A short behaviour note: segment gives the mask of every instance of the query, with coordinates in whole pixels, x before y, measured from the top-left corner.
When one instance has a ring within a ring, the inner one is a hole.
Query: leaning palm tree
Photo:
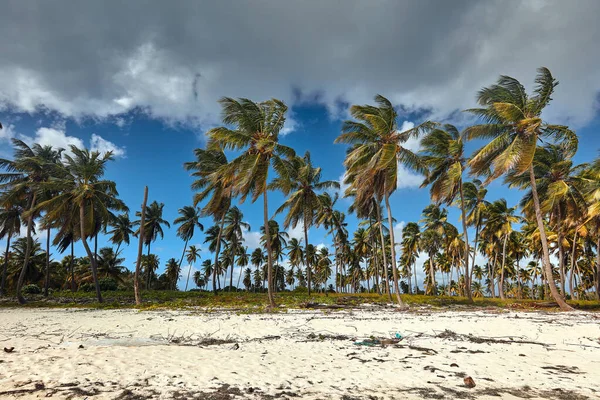
[[[281,190],[287,197],[286,201],[277,209],[276,214],[287,210],[287,214],[283,224],[286,229],[291,226],[295,228],[299,222],[303,224],[305,245],[309,246],[308,237],[308,231],[315,222],[321,207],[319,203],[320,199],[317,192],[329,189],[339,189],[339,182],[335,181],[321,181],[321,167],[313,167],[311,160],[310,154],[307,150],[303,158],[297,157],[291,161],[291,173],[275,178],[269,187]],[[311,265],[307,257],[306,262],[308,289],[308,294],[310,297],[311,289]]]
[[[185,241],[184,248],[179,263],[179,269],[181,269],[181,265],[183,261],[189,240],[193,237],[197,227],[200,231],[204,231],[204,227],[199,220],[201,216],[200,210],[193,206],[185,206],[177,211],[181,215],[174,220],[174,224],[179,225],[177,229],[177,236]]]
[[[20,227],[22,222],[21,217],[24,205],[22,201],[18,201],[15,203],[9,203],[2,200],[5,198],[0,198],[0,204],[3,206],[0,209],[0,239],[6,239],[6,250],[5,250],[3,267],[0,286],[0,296],[4,296],[9,259],[9,252],[11,240],[13,236],[17,236],[20,231]]]
[[[60,194],[37,205],[36,210],[45,210],[47,219],[57,221],[73,211],[71,205],[75,205],[79,210],[79,217],[80,229],[79,236],[90,260],[92,274],[95,285],[98,302],[103,302],[97,276],[97,262],[87,242],[88,238],[95,228],[94,223],[97,218],[108,223],[114,216],[111,210],[127,212],[129,208],[117,197],[118,193],[115,182],[102,179],[108,162],[113,160],[112,152],[108,152],[101,156],[99,152],[80,149],[72,145],[70,154],[64,154],[65,166],[65,173],[63,177],[51,180],[44,184],[49,190],[57,190]]]
[[[249,231],[251,228],[249,224],[243,221],[244,216],[240,209],[234,206],[228,210],[225,216],[225,223],[223,233],[225,238],[231,245],[231,254],[232,258],[231,267],[229,291],[233,286],[233,274],[235,266],[235,258],[241,246],[239,246],[243,239],[243,231]]]
[[[191,269],[193,268],[193,264],[200,258],[200,249],[198,249],[195,245],[191,245],[188,250],[187,253],[186,259],[189,264],[188,269],[188,273],[186,283],[185,291],[187,291],[188,287]]]
[[[444,204],[451,205],[458,195],[461,212],[465,247],[463,259],[465,270],[465,291],[468,299],[472,300],[470,285],[469,260],[469,244],[467,227],[466,208],[463,184],[463,174],[466,168],[466,159],[464,155],[464,144],[462,136],[456,127],[450,124],[440,125],[434,124],[421,141],[422,148],[421,152],[423,161],[428,168],[429,172],[420,187],[430,186],[431,199],[436,204]]]
[[[279,134],[284,126],[287,107],[283,102],[273,99],[260,103],[256,103],[247,99],[222,98],[220,102],[222,109],[223,122],[232,128],[223,126],[211,129],[208,133],[211,143],[217,143],[225,149],[241,150],[242,154],[233,160],[228,167],[223,170],[221,175],[229,178],[234,177],[232,183],[235,193],[241,196],[241,203],[250,195],[253,203],[262,195],[263,197],[264,225],[267,237],[270,236],[267,192],[268,188],[268,174],[271,165],[279,176],[284,176],[289,173],[289,169],[285,167],[283,158],[290,158],[295,156],[295,152],[290,148],[279,143]],[[275,307],[272,283],[273,256],[271,242],[266,240],[267,252],[268,295],[270,307]]]
[[[191,185],[193,190],[200,191],[194,195],[194,207],[208,198],[208,200],[201,210],[202,216],[212,216],[218,224],[216,226],[217,232],[214,251],[215,255],[214,265],[218,265],[219,256],[225,216],[230,207],[233,194],[233,178],[231,173],[226,173],[229,166],[227,159],[222,147],[215,143],[211,143],[209,149],[195,149],[196,160],[191,162],[184,163],[184,168],[189,171],[192,171],[192,176],[197,179]],[[213,293],[217,296],[216,275],[216,267],[213,271],[212,280]],[[208,279],[208,275],[204,278]]]
[[[482,108],[466,110],[484,119],[485,123],[467,128],[465,132],[468,139],[487,139],[491,141],[475,152],[469,163],[474,175],[487,175],[486,183],[504,175],[514,175],[529,174],[529,181],[542,248],[544,269],[549,278],[553,277],[546,232],[537,186],[533,162],[539,141],[548,139],[560,142],[562,146],[573,147],[577,144],[577,135],[565,126],[548,124],[542,120],[541,115],[544,108],[549,104],[554,89],[558,83],[547,68],[542,67],[538,69],[533,96],[528,96],[522,84],[512,77],[501,76],[496,84],[482,89],[478,94],[478,101]],[[550,284],[551,294],[562,310],[572,310],[554,284]]]
[[[159,237],[164,238],[164,232],[162,226],[165,225],[170,228],[170,223],[162,217],[164,207],[164,203],[158,203],[157,201],[153,201],[146,209],[143,232],[144,238],[144,242],[148,249],[146,254],[150,257],[151,243],[153,242]],[[150,269],[147,269],[146,285],[146,289],[150,289],[150,282],[151,278]],[[134,234],[139,235],[140,231],[141,219],[133,222],[133,226],[138,226],[138,230]],[[141,217],[141,212],[136,212],[136,216]]]
[[[0,191],[4,192],[4,201],[11,203],[24,200],[26,204],[24,216],[27,222],[26,238],[29,245],[26,249],[21,271],[17,284],[16,292],[19,303],[24,304],[25,300],[21,293],[21,289],[27,270],[29,253],[31,249],[32,235],[34,227],[33,221],[39,213],[37,206],[39,199],[39,193],[45,193],[41,189],[41,185],[54,177],[61,176],[62,170],[60,160],[62,149],[54,150],[48,146],[43,147],[36,143],[30,147],[25,142],[12,138],[14,149],[14,160],[0,159],[0,165],[6,172],[0,174]]]
[[[342,134],[336,139],[335,143],[346,143],[352,145],[344,162],[346,169],[346,183],[350,185],[347,193],[354,192],[356,204],[364,204],[370,202],[374,196],[378,207],[382,198],[385,202],[390,230],[390,248],[392,269],[397,300],[400,305],[404,306],[400,294],[393,228],[393,219],[388,197],[397,189],[399,165],[424,174],[425,169],[419,157],[407,148],[405,144],[409,139],[417,137],[424,128],[429,127],[429,122],[403,132],[399,132],[397,113],[390,101],[381,95],[377,95],[375,99],[377,106],[366,105],[362,106],[354,105],[350,111],[354,120],[344,121],[342,128]]]
[[[109,223],[110,229],[107,233],[112,236],[108,239],[114,244],[117,245],[116,253],[119,254],[120,246],[124,243],[128,245],[130,244],[130,236],[134,235],[134,232],[132,228],[132,224],[127,213],[123,213],[118,215]]]

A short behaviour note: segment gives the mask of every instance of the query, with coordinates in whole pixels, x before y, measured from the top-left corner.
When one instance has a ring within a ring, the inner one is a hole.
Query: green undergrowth
[[[103,293],[104,303],[98,303],[93,292],[79,292],[61,291],[52,293],[48,298],[38,295],[29,295],[27,304],[23,307],[120,309],[134,308],[144,310],[181,309],[200,310],[206,312],[228,310],[243,313],[266,312],[268,303],[267,293],[223,292],[215,296],[212,292],[142,291],[143,305],[136,306],[133,291],[113,291]],[[284,311],[288,309],[323,308],[330,306],[330,310],[341,310],[363,306],[384,307],[390,305],[388,297],[375,294],[327,294],[317,293],[309,296],[305,293],[284,292],[275,294],[278,307],[274,311]],[[549,301],[485,298],[475,298],[472,303],[466,298],[453,296],[402,295],[403,300],[414,308],[426,307],[436,309],[473,309],[490,308],[521,310],[533,310],[537,309],[552,310],[557,309],[555,304]],[[596,301],[569,301],[575,308],[591,311],[600,311],[600,303]],[[0,300],[0,307],[14,307],[18,306],[14,297]]]

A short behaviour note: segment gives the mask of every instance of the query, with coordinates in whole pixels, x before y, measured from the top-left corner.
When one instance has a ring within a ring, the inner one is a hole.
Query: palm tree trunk
[[[231,290],[233,286],[232,284],[233,282],[233,274],[235,265],[235,261],[236,245],[235,240],[234,238],[232,245],[231,252],[232,250],[231,272],[230,273],[230,283],[228,291],[232,291]]]
[[[49,277],[50,273],[49,269],[50,263],[50,236],[51,230],[49,227],[47,230],[46,257],[46,268],[45,272],[44,289],[44,297],[48,297],[49,285]]]
[[[479,235],[479,228],[480,226],[479,221],[477,221],[474,242],[474,249],[472,262],[471,271],[470,269],[469,284],[473,283],[472,282],[473,276],[473,270],[475,266],[475,260],[476,256],[478,239]]]
[[[71,254],[70,265],[71,285],[71,291],[74,292],[76,291],[75,281],[74,268],[74,241],[72,238],[71,243]]]
[[[564,237],[562,229],[562,216],[559,207],[557,210],[558,214],[557,223],[558,245],[558,250],[560,282],[561,286],[562,296],[566,296],[566,280],[565,261],[565,257],[563,245]]]
[[[415,280],[415,293],[418,294],[419,294],[418,284],[417,277],[416,260],[416,258],[414,263],[413,261],[414,282]]]
[[[185,242],[184,247],[182,254],[182,255],[178,264],[178,271],[182,270],[181,269],[181,266],[184,258],[186,249],[187,249],[187,245],[189,241],[189,238],[187,238]],[[173,286],[173,290],[175,290],[175,283]],[[189,279],[189,273],[188,275],[188,281]],[[186,284],[186,289],[187,287],[187,282]]]
[[[217,241],[215,251],[215,260],[212,277],[212,282],[214,296],[218,294],[217,287],[216,285],[219,261],[218,257],[219,257],[221,241],[222,233],[223,228],[225,219],[226,212],[223,212],[220,223],[219,227],[219,231],[217,237]],[[219,285],[220,287],[220,280]]]
[[[97,273],[97,265],[96,260],[88,244],[86,239],[85,224],[85,213],[84,204],[80,204],[80,220],[81,240],[83,244],[87,254],[90,260],[93,279],[94,281],[97,297],[98,302],[102,303],[103,301],[99,285]]]
[[[265,233],[267,249],[267,266],[268,294],[269,306],[273,309],[275,306],[275,302],[273,292],[273,272],[272,270],[273,266],[272,251],[270,231],[269,227],[268,204],[267,191],[266,186],[263,193],[263,198],[264,202],[263,204]]]
[[[503,247],[502,258],[501,271],[501,275],[499,285],[500,298],[505,301],[504,286],[505,264],[506,256],[506,249],[508,237],[508,233],[507,232],[504,236]]]
[[[498,255],[496,251],[494,251],[494,260],[491,266],[491,269],[488,274],[489,275],[491,292],[492,298],[496,298],[495,291],[495,274],[497,262],[497,257]]]
[[[573,241],[571,256],[571,265],[570,267],[571,273],[570,288],[571,294],[573,297],[573,273],[575,266],[575,261],[576,243],[578,234],[578,230],[576,226]]]
[[[141,212],[140,228],[139,235],[138,253],[136,263],[136,267],[134,277],[134,290],[136,305],[141,305],[141,295],[139,286],[139,282],[141,265],[141,261],[143,248],[145,219],[146,211],[146,207],[148,195],[148,188],[149,187],[145,186],[144,195]]]
[[[7,276],[8,264],[9,260],[9,256],[10,242],[12,234],[12,231],[9,231],[7,237],[7,241],[5,255],[3,268],[0,286],[0,296],[4,296],[5,292],[5,288]]]
[[[383,230],[383,225],[381,219],[381,213],[379,201],[376,200],[377,210],[377,216],[380,234],[380,237],[382,249],[382,253],[384,268],[384,279],[382,280],[382,284],[385,280],[385,289],[388,296],[389,301],[392,301],[391,291],[389,285],[389,279],[387,259],[385,247],[385,240]]]
[[[596,278],[595,276],[596,296],[597,300],[600,300],[600,235],[597,239],[597,244],[596,242],[597,247],[596,262]]]
[[[31,198],[30,204],[28,208],[30,214],[27,220],[26,249],[24,256],[24,260],[22,268],[20,272],[19,277],[17,283],[16,292],[17,298],[20,304],[25,304],[26,300],[21,293],[21,289],[23,285],[26,274],[30,256],[32,244],[32,240],[31,235],[33,224],[33,210],[36,204],[37,194],[34,192]]]
[[[466,215],[464,204],[464,200],[463,187],[462,179],[460,179],[459,186],[462,218],[463,232],[465,243],[465,254],[464,258],[465,272],[464,278],[465,282],[465,294],[469,301],[472,301],[471,284],[471,278],[469,272],[469,253],[470,255],[469,247],[469,243],[467,226]]]
[[[536,219],[542,244],[543,254],[543,264],[549,283],[551,295],[563,311],[569,311],[574,309],[567,304],[556,288],[552,274],[552,268],[550,263],[550,259],[547,238],[540,206],[535,179],[535,174],[533,168],[533,164],[529,166],[530,181],[535,210]]]
[[[435,271],[433,261],[433,254],[429,254],[430,274],[430,279],[431,291],[430,295],[434,295],[434,297],[437,293],[436,283],[435,276]],[[443,273],[442,276],[443,278]]]
[[[152,267],[150,265],[150,257],[151,243],[149,240],[148,244],[147,259],[147,264],[146,268],[147,268],[146,274],[147,272],[146,281],[146,290],[150,290],[150,286],[151,276]]]
[[[239,273],[238,281],[236,285],[236,288],[239,288],[240,283],[242,275],[244,268],[240,266],[240,275]],[[291,285],[292,287],[293,290],[293,285]]]
[[[388,220],[390,235],[391,257],[392,268],[394,283],[394,287],[397,300],[400,307],[405,308],[407,307],[402,300],[400,295],[399,284],[399,279],[398,275],[396,258],[395,247],[395,242],[393,228],[393,220],[392,215],[391,208],[389,204],[389,194],[385,194],[385,202],[388,216]]]
[[[308,238],[308,232],[307,219],[305,216],[304,221],[304,226],[305,250],[305,258],[307,273],[308,292],[308,296],[312,295],[311,294],[311,269],[309,257],[308,252],[309,245]]]
[[[190,275],[192,267],[192,266],[191,262],[188,268],[187,280],[186,281],[185,291],[187,291],[189,282]]]

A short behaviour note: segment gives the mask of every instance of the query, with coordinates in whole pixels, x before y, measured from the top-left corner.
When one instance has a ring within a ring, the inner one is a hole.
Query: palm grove
[[[106,166],[113,158],[111,153],[101,154],[72,146],[67,151],[13,139],[14,158],[0,160],[4,172],[0,176],[0,238],[6,240],[0,287],[2,295],[14,292],[21,303],[25,302],[24,294],[58,289],[95,291],[99,302],[103,291],[133,288],[136,275],[125,268],[119,252],[135,238],[146,248],[136,261],[140,268],[138,282],[144,289],[175,290],[183,272],[186,291],[191,280],[200,289],[218,292],[240,290],[267,292],[270,307],[274,305],[276,291],[371,292],[382,294],[404,307],[401,293],[482,297],[553,299],[564,310],[570,309],[564,298],[598,298],[600,289],[600,160],[576,166],[572,160],[578,145],[577,135],[566,126],[554,125],[541,118],[557,83],[547,68],[539,68],[531,94],[516,79],[505,76],[477,93],[478,108],[465,110],[476,122],[461,131],[452,125],[428,121],[406,131],[399,130],[397,111],[388,99],[376,95],[374,105],[353,105],[336,142],[347,145],[343,195],[353,201],[348,211],[360,220],[354,233],[347,232],[346,214],[337,205],[339,183],[322,179],[321,169],[312,163],[310,153],[299,155],[279,141],[287,110],[285,103],[274,99],[259,103],[246,99],[221,98],[223,126],[209,130],[206,147],[194,150],[194,159],[183,164],[193,179],[193,203],[180,209],[178,218],[173,221],[183,245],[180,254],[165,261],[164,273],[157,274],[161,262],[150,248],[171,224],[162,217],[164,204],[154,201],[130,218],[128,208],[120,199],[115,183],[103,178]],[[394,214],[389,201],[396,191],[400,166],[424,175],[422,186],[430,189],[431,203],[423,209],[421,220],[405,224],[401,239],[394,236]],[[250,229],[237,203],[262,201],[261,247],[250,250],[244,243],[244,232]],[[525,192],[519,204],[509,205],[505,199],[488,199],[486,185],[496,179]],[[332,250],[310,243],[310,227],[324,227],[332,241]],[[215,256],[201,261],[199,246],[188,243],[202,231],[205,245]],[[281,191],[286,199],[283,204],[269,205],[270,191]],[[459,227],[449,222],[447,207],[457,207],[460,214]],[[465,142],[474,140],[483,145],[471,155],[465,154]],[[302,226],[303,238],[289,238],[285,229]],[[420,139],[421,151],[414,153],[406,146],[409,139]],[[97,247],[98,235],[107,235],[114,247]],[[64,256],[61,261],[51,259],[51,243]],[[74,246],[79,242],[87,256],[74,257]],[[46,232],[44,244],[35,239],[37,229]],[[420,267],[425,277],[420,288],[416,270]],[[197,269],[191,277],[191,268],[182,268],[184,262]],[[205,230],[201,219],[212,221]],[[281,226],[274,218],[280,214],[283,218]]]

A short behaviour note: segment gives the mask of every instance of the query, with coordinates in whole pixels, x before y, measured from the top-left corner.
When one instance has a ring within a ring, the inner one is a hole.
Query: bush
[[[79,286],[79,287],[78,291],[89,292],[95,291],[95,285],[92,283],[86,282]]]
[[[118,290],[118,285],[116,281],[114,279],[110,278],[101,278],[99,281],[99,286],[101,291],[114,291]]]
[[[299,293],[301,294],[308,293],[308,288],[303,286],[298,286],[291,291],[294,293]]]
[[[39,294],[41,293],[41,289],[35,284],[27,284],[29,285],[25,285],[22,289],[22,293],[27,294]]]

